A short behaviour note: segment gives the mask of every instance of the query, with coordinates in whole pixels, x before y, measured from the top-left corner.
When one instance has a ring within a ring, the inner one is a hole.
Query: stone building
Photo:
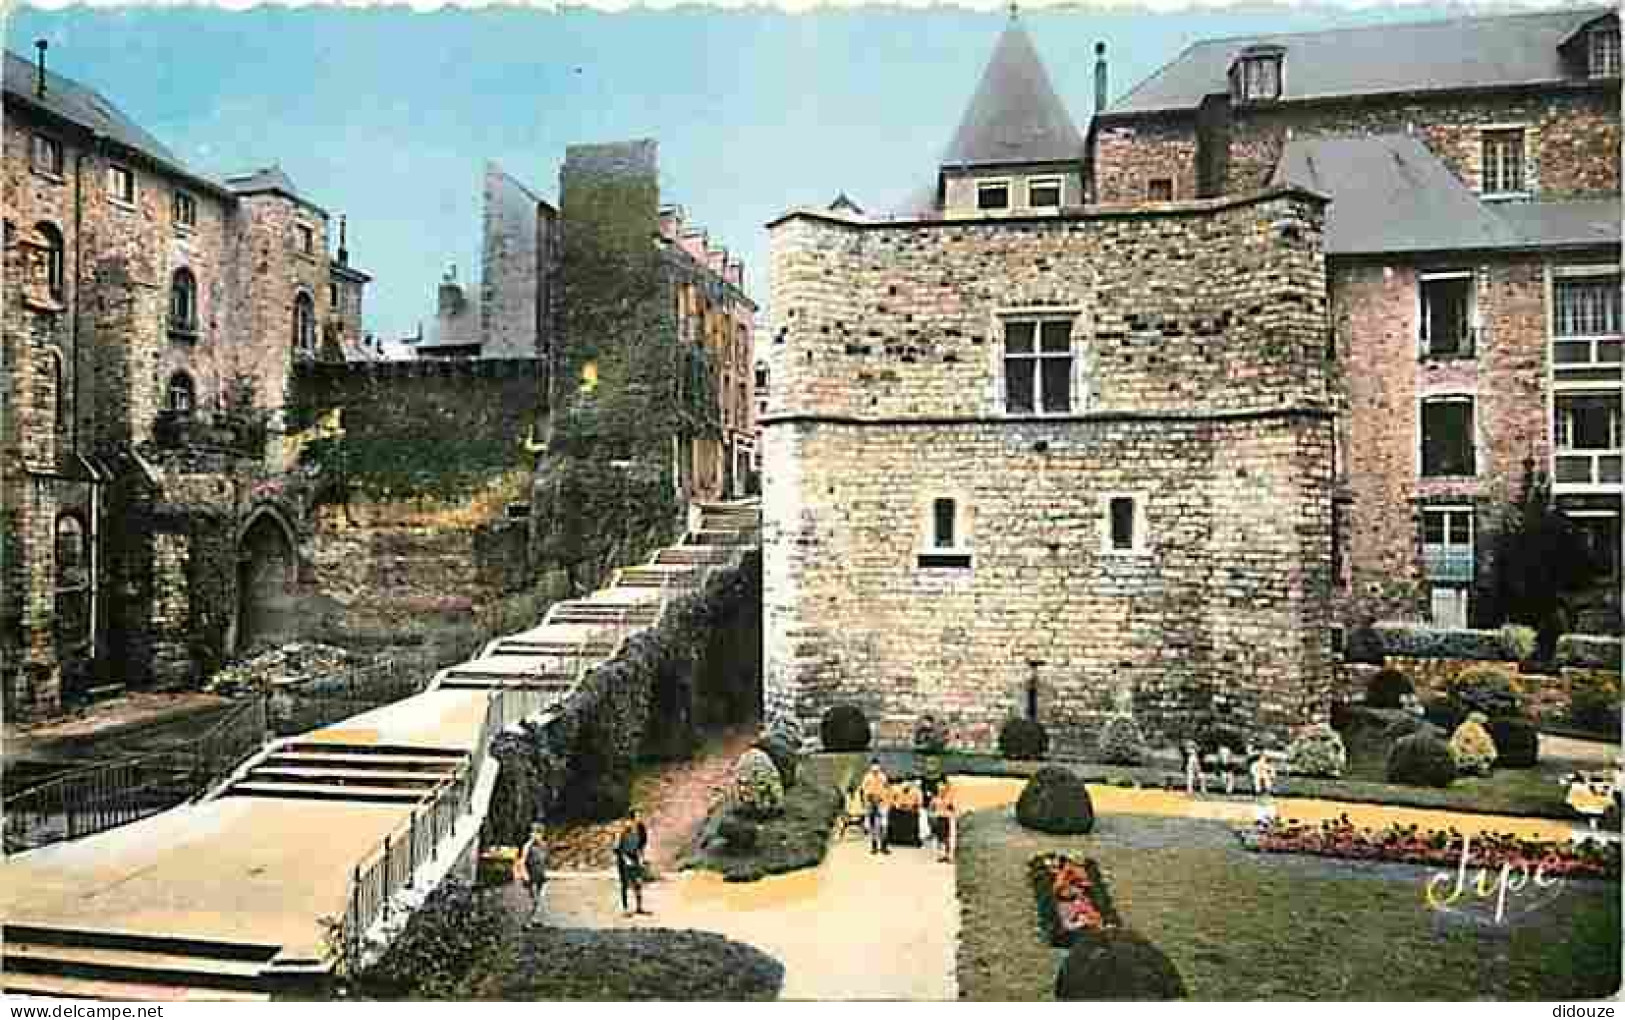
[[[1452,626],[1498,624],[1490,594],[1494,535],[1531,472],[1550,480],[1556,504],[1588,534],[1602,578],[1574,626],[1611,632],[1619,629],[1621,471],[1620,170],[1619,16],[1610,8],[1583,9],[1200,42],[1097,114],[1088,130],[1091,190],[1101,203],[1143,203],[1248,193],[1267,184],[1296,183],[1332,198],[1325,232],[1331,324],[1340,402],[1338,602],[1343,623],[1419,615]]]
[[[4,508],[4,577],[0,579],[0,658],[7,711],[17,716],[57,711],[65,687],[114,682],[133,686],[189,679],[290,604],[297,587],[298,512],[278,439],[291,369],[296,359],[338,358],[358,334],[366,275],[328,254],[329,217],[276,168],[215,180],[194,170],[102,96],[44,67],[44,44],[35,63],[7,52],[4,69],[4,405],[0,412],[0,503]]]
[[[763,427],[765,682],[768,710],[812,722],[838,702],[861,704],[887,740],[903,737],[923,714],[947,721],[958,745],[990,747],[1004,718],[1037,717],[1064,749],[1091,745],[1102,717],[1125,703],[1151,732],[1168,739],[1227,721],[1277,736],[1324,715],[1329,701],[1333,405],[1327,350],[1321,197],[1291,185],[1152,208],[1084,208],[1084,144],[1019,21],[1011,19],[931,186],[909,214],[875,219],[846,208],[795,210],[770,223],[772,380]]]

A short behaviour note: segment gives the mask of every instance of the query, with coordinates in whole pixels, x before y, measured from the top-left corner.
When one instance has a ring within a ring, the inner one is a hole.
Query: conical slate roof
[[[1002,34],[942,163],[946,166],[979,166],[1070,161],[1080,159],[1085,144],[1062,102],[1058,98],[1030,38],[1018,19],[1013,16]]]

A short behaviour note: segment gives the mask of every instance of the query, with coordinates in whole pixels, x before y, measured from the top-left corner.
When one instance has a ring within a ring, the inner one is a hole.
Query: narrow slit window
[[[955,524],[956,505],[954,499],[935,499],[933,506],[933,547],[939,549],[950,549],[956,547]]]
[[[1116,551],[1127,551],[1135,548],[1135,500],[1131,497],[1112,497],[1109,502],[1110,540],[1112,549]]]

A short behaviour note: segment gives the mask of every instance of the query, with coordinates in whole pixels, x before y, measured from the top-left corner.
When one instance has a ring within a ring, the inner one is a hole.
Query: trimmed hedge
[[[1481,713],[1487,718],[1522,715],[1524,710],[1524,700],[1511,675],[1502,669],[1485,666],[1466,670],[1449,685],[1448,694],[1464,714],[1475,712]]]
[[[624,930],[543,927],[525,933],[500,970],[465,997],[486,1000],[537,1002],[556,1001],[773,1001],[783,987],[784,968],[778,960],[756,948],[710,932],[649,928]]]
[[[1457,767],[1449,745],[1432,734],[1423,732],[1403,737],[1395,743],[1388,759],[1387,776],[1389,782],[1407,785],[1435,787],[1446,787],[1457,778]]]
[[[499,949],[505,935],[507,911],[496,891],[487,892],[450,879],[430,893],[420,908],[413,913],[405,928],[372,966],[352,978],[367,995],[386,998],[460,998],[468,975]]]
[[[1423,625],[1383,621],[1372,626],[1373,636],[1384,656],[1426,659],[1453,659],[1506,661],[1511,658],[1500,630],[1439,629]]]
[[[1061,1001],[1141,1001],[1184,999],[1187,993],[1183,980],[1170,959],[1144,936],[1123,927],[1080,933],[1061,965],[1056,978],[1055,997]]]
[[[1087,834],[1093,830],[1095,818],[1091,799],[1084,781],[1071,771],[1057,766],[1043,766],[1025,785],[1016,804],[1016,819],[1025,828],[1053,834]]]
[[[1505,768],[1529,768],[1538,764],[1539,735],[1536,726],[1526,719],[1519,717],[1506,717],[1491,720],[1486,727],[1498,753],[1497,766]]]
[[[1146,739],[1139,725],[1131,715],[1119,714],[1107,718],[1102,726],[1098,742],[1098,752],[1101,761],[1112,764],[1137,765],[1143,764],[1149,756],[1150,750]]]
[[[1621,671],[1622,640],[1616,637],[1576,634],[1561,635],[1556,644],[1556,658],[1559,666]]]
[[[844,704],[831,707],[821,719],[820,736],[824,750],[832,752],[844,752],[863,751],[869,748],[872,737],[871,727],[864,712],[855,705]]]
[[[1611,734],[1620,732],[1621,674],[1609,671],[1570,668],[1568,674],[1570,681],[1569,719],[1572,724],[1596,732]]]
[[[1287,771],[1291,775],[1325,778],[1339,778],[1347,767],[1347,752],[1342,738],[1327,724],[1317,724],[1289,744],[1287,751]]]
[[[746,818],[730,815],[720,821],[717,834],[723,839],[726,852],[736,854],[745,854],[755,849],[759,840],[759,829],[756,823]]]
[[[1005,758],[1021,760],[1036,760],[1044,758],[1047,753],[1049,742],[1047,732],[1040,722],[1022,717],[1009,718],[1002,726],[998,738],[999,753]]]
[[[1385,668],[1373,675],[1368,683],[1364,705],[1371,708],[1397,709],[1403,707],[1405,697],[1415,693],[1414,685],[1410,678],[1398,670]]]

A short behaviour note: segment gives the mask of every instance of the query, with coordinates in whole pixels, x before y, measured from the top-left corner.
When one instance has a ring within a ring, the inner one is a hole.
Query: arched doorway
[[[238,608],[235,647],[239,650],[246,649],[258,642],[277,642],[294,638],[297,600],[297,555],[292,530],[277,513],[262,509],[253,516],[241,533],[238,544]]]

